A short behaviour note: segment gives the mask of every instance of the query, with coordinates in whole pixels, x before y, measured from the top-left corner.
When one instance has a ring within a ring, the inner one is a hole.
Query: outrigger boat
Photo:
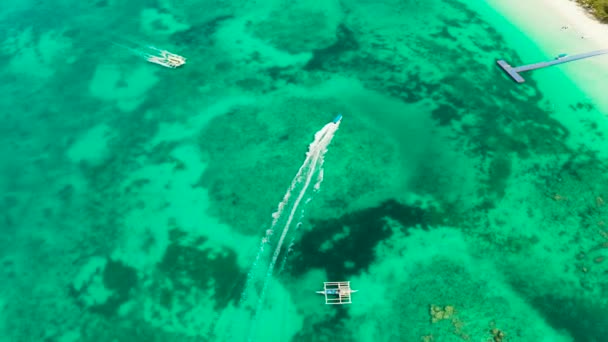
[[[325,295],[325,304],[336,304],[340,305],[345,304],[352,304],[351,293],[357,292],[359,290],[351,290],[349,281],[344,281],[342,282],[324,282],[324,290],[320,291],[316,291],[316,293]]]
[[[169,68],[176,68],[186,64],[186,58],[176,54],[170,52],[166,50],[162,50],[149,46],[150,49],[154,50],[159,53],[157,55],[149,54],[144,55],[147,61]]]

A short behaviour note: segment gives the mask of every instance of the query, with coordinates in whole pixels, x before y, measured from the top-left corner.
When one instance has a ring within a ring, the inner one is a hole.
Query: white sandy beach
[[[608,24],[602,24],[583,8],[575,2],[571,0],[489,0],[489,4],[503,14],[509,21],[513,23],[543,51],[547,53],[547,59],[551,59],[561,53],[573,54],[608,48]],[[568,75],[572,79],[592,98],[603,111],[608,115],[608,99],[601,95],[608,84],[608,54],[561,66]],[[525,58],[527,54],[523,53],[521,57]],[[530,63],[537,62],[531,59]]]

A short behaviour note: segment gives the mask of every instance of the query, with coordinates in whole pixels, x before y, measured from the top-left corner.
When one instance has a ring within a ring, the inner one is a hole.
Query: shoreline
[[[534,1],[522,0],[489,0],[488,5],[517,27],[546,55],[546,60],[550,60],[561,53],[574,54],[604,49],[608,49],[608,25],[601,22],[575,0],[538,0]],[[569,63],[559,66],[570,79],[597,104],[598,108],[608,115],[608,99],[605,99],[602,89],[608,85],[608,56],[597,56],[579,62]],[[527,52],[523,51],[519,54],[526,59],[526,63],[540,62],[542,60],[528,60]],[[542,12],[542,19],[538,16]]]
[[[534,39],[540,47],[554,47],[563,49],[567,46],[572,46],[572,50],[584,50],[608,48],[608,24],[602,23],[587,10],[573,0],[538,0],[531,2],[524,0],[489,0],[488,3],[515,24],[525,30],[527,35]],[[542,13],[542,20],[539,20],[538,13]],[[553,39],[547,38],[553,36]]]

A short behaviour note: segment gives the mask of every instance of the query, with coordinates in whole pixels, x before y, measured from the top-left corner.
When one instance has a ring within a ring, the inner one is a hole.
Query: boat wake
[[[147,45],[122,39],[121,42],[113,41],[112,44],[125,50],[136,56],[141,58],[148,62],[160,65],[169,68],[176,68],[185,64],[186,62],[186,58],[170,52],[166,50],[157,48],[151,45]]]
[[[313,141],[309,146],[306,158],[298,171],[280,203],[278,204],[277,209],[272,215],[272,222],[261,241],[259,249],[251,269],[248,274],[247,280],[239,304],[251,312],[253,316],[248,341],[254,336],[255,325],[259,314],[263,307],[266,291],[271,281],[279,257],[283,254],[280,270],[284,268],[288,252],[283,253],[283,245],[290,232],[290,228],[294,225],[294,217],[298,216],[295,230],[300,227],[304,214],[304,206],[310,201],[313,194],[318,191],[323,180],[323,166],[325,153],[341,122],[341,116],[338,116],[333,122],[329,123],[316,133]],[[295,235],[292,234],[288,250],[290,250],[294,243]],[[274,250],[270,247],[274,244]]]

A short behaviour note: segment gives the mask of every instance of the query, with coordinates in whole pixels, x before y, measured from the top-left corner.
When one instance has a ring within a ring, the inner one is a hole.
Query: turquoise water
[[[516,65],[547,58],[544,52],[482,1],[437,0],[421,1],[230,1],[157,0],[121,2],[112,0],[38,2],[13,0],[0,3],[1,72],[1,127],[0,328],[1,341],[512,341],[603,341],[608,334],[608,207],[607,122],[595,99],[588,97],[557,67],[526,74],[526,84],[516,86],[494,64],[501,57]],[[350,281],[354,290],[351,305],[325,305],[320,291],[325,281]],[[141,54],[149,44],[187,57],[187,65],[173,70],[146,62]],[[338,128],[329,122],[340,112],[344,116]]]

